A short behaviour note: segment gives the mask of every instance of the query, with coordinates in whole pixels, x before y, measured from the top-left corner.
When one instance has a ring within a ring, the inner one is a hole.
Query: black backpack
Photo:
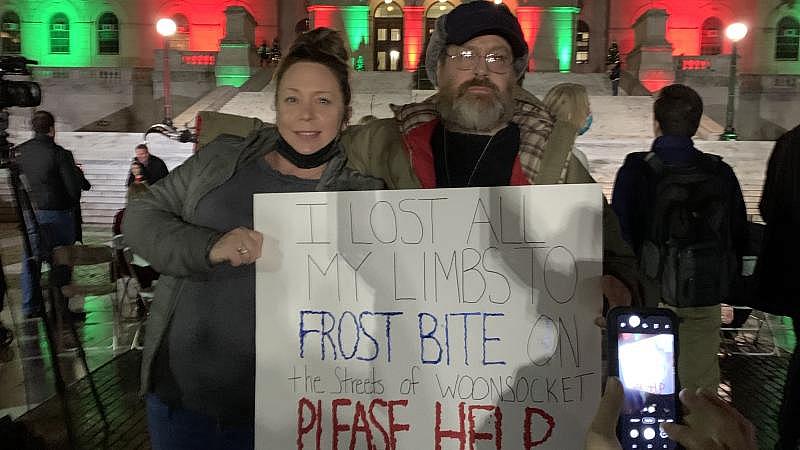
[[[666,164],[653,152],[645,152],[642,158],[648,172],[649,188],[644,194],[648,196],[645,212],[645,227],[639,260],[641,274],[650,281],[660,284],[661,300],[670,305],[680,307],[708,306],[717,304],[728,297],[731,285],[736,278],[738,265],[732,242],[731,227],[730,181],[722,169],[726,166],[717,155],[701,154],[694,162],[687,164]]]

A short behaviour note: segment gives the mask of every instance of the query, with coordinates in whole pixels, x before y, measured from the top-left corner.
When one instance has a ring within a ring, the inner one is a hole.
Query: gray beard
[[[509,95],[500,94],[489,97],[465,93],[461,95],[441,92],[438,106],[438,110],[443,120],[447,125],[469,132],[489,132],[509,122],[513,113],[513,98]]]

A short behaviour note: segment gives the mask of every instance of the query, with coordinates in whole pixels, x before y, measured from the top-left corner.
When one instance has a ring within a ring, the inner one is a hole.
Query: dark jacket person
[[[35,136],[16,148],[17,158],[21,172],[27,180],[29,192],[39,225],[39,230],[35,229],[29,217],[25,218],[32,248],[49,252],[55,246],[73,244],[75,235],[74,206],[80,202],[82,178],[71,153],[54,142],[55,131],[53,115],[46,111],[37,111],[32,118],[32,126]],[[21,283],[23,298],[23,313],[27,316],[36,315],[41,306],[34,293],[33,279],[27,264],[22,264]],[[46,248],[39,248],[39,242],[46,242]]]

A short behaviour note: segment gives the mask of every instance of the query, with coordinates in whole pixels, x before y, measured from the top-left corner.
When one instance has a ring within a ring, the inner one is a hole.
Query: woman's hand
[[[209,261],[213,264],[218,264],[227,262],[234,267],[254,263],[257,259],[261,257],[262,249],[263,237],[261,233],[244,227],[239,227],[223,235],[213,246],[209,254]]]

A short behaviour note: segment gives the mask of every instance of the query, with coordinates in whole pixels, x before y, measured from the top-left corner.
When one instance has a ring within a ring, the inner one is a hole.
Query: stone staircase
[[[592,129],[577,140],[576,146],[587,154],[593,174],[609,197],[617,169],[629,152],[649,149],[652,138],[652,98],[648,96],[609,96],[606,74],[556,74],[534,73],[526,76],[524,87],[541,97],[555,84],[563,82],[578,82],[588,87],[594,118]],[[56,141],[74,153],[76,161],[82,163],[86,176],[93,185],[92,190],[84,193],[81,204],[85,223],[106,226],[112,222],[114,214],[125,204],[125,183],[134,147],[143,140],[143,135],[132,133],[77,133],[58,132]],[[720,154],[733,166],[740,180],[750,214],[756,215],[767,159],[773,142],[716,142],[721,126],[704,116],[696,143],[702,150]],[[353,123],[368,114],[380,117],[391,117],[390,105],[422,100],[434,92],[429,90],[411,90],[412,74],[403,73],[389,74],[361,72],[354,74]],[[234,93],[227,89],[215,90],[207,98],[198,100],[195,110],[208,109],[257,118],[274,124],[274,89],[271,83],[256,91]],[[151,135],[148,143],[152,153],[164,159],[170,170],[181,163],[192,153],[192,145],[175,142],[158,135]],[[0,221],[7,222],[16,220],[4,171],[0,170]],[[19,143],[27,139],[30,133],[12,133],[10,141]],[[22,129],[22,121],[18,116],[11,128]]]
[[[114,214],[125,205],[126,182],[134,147],[144,141],[141,133],[110,133],[64,132],[56,134],[56,142],[73,153],[75,160],[82,165],[86,177],[92,185],[92,189],[82,193],[81,206],[84,223],[91,226],[109,226],[113,221]],[[170,170],[182,163],[192,152],[192,144],[184,144],[169,140],[162,136],[149,135],[147,143],[151,152],[164,160]],[[0,223],[9,223],[18,221],[10,187],[8,169],[0,169]],[[19,143],[28,138],[27,133],[13,133],[11,141]]]

